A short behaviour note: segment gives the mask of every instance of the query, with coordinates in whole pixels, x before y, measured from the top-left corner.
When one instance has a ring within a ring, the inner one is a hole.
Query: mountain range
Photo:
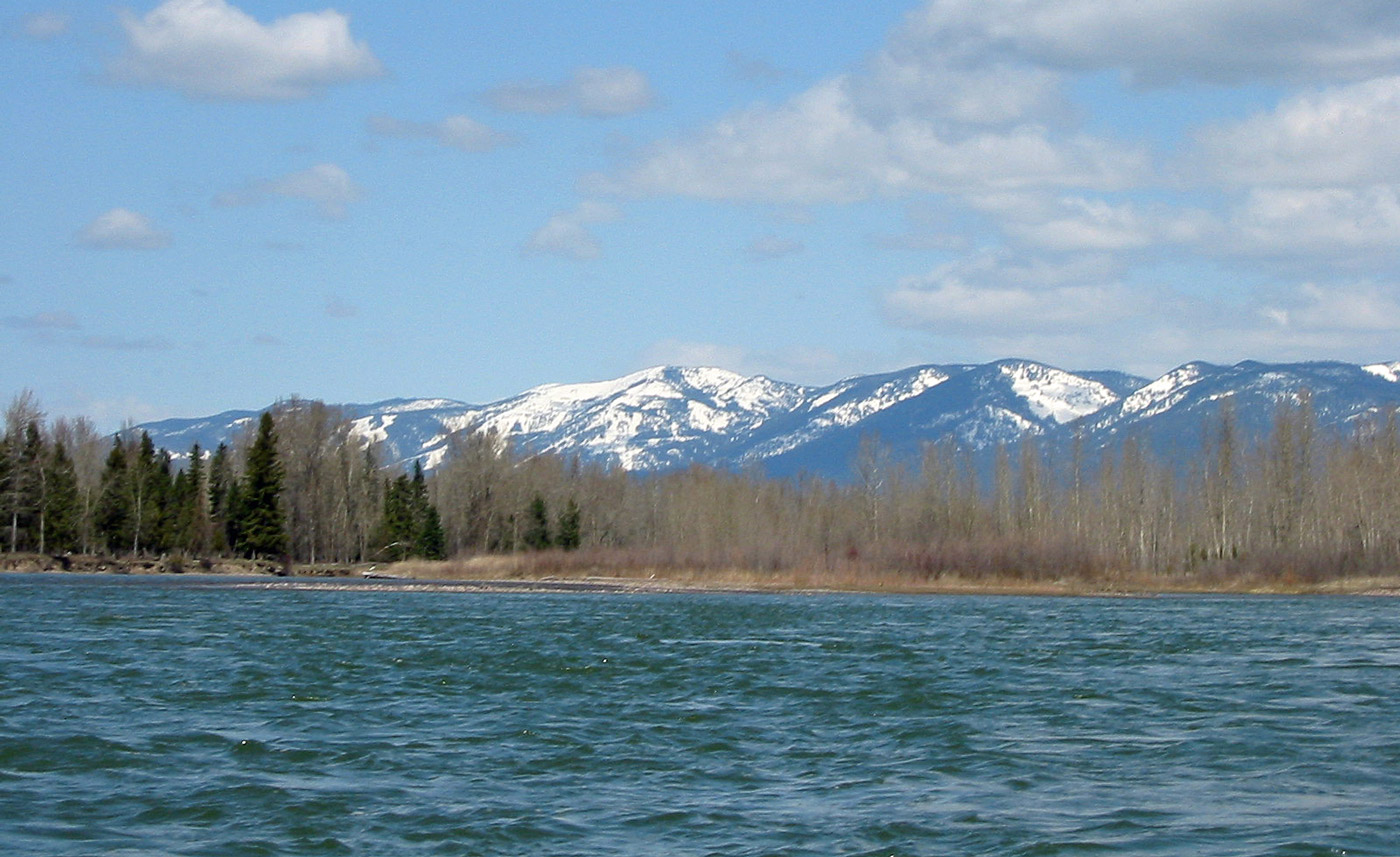
[[[1359,421],[1380,418],[1400,403],[1400,361],[1365,365],[1330,362],[1271,364],[1249,361],[1227,366],[1192,361],[1153,380],[1115,371],[1067,371],[1029,360],[1011,359],[976,365],[923,365],[892,372],[848,378],[827,386],[804,386],[712,368],[663,366],[602,382],[544,385],[494,403],[478,405],[447,399],[399,399],[339,406],[359,436],[380,443],[384,460],[407,465],[419,459],[429,471],[443,462],[453,432],[494,429],[521,448],[641,471],[658,471],[696,464],[730,468],[757,466],[774,477],[806,473],[844,478],[864,436],[876,435],[896,459],[915,461],[927,443],[953,437],[964,448],[984,452],[1034,435],[1050,445],[1078,440],[1090,453],[1113,449],[1127,437],[1135,437],[1161,456],[1188,456],[1199,447],[1205,428],[1228,401],[1244,437],[1266,432],[1282,402],[1296,402],[1306,390],[1320,428],[1349,433]],[[244,410],[195,419],[169,419],[141,425],[157,445],[179,453],[197,442],[206,450],[229,441],[260,413]]]

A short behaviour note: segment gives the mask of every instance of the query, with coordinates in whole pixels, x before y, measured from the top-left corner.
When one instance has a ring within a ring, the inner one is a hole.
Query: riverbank
[[[986,575],[973,579],[950,574],[920,581],[898,573],[858,570],[757,572],[743,569],[640,569],[621,574],[608,570],[581,567],[562,570],[533,560],[529,555],[477,557],[439,562],[416,560],[394,563],[283,565],[272,561],[235,558],[193,560],[176,557],[112,557],[93,555],[0,554],[0,572],[136,575],[195,574],[269,578],[249,585],[277,588],[411,588],[417,590],[519,592],[858,592],[904,594],[995,594],[1061,596],[1123,596],[1169,594],[1299,594],[1400,596],[1400,576],[1362,576],[1315,580],[1296,579],[1286,574],[1267,576],[1109,574],[1093,578],[1026,579],[1021,577]]]

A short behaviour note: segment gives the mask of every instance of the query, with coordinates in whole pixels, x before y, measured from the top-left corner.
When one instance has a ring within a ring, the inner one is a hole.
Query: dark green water
[[[13,576],[0,578],[0,855],[39,855],[1291,855],[1400,855],[1400,602],[1388,599],[1264,598],[1055,599],[974,597],[533,595],[230,590],[166,581]]]

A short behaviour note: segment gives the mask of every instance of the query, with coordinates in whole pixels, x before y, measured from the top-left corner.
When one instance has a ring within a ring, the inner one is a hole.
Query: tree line
[[[1188,461],[1159,459],[1131,436],[1113,451],[1090,457],[1078,443],[1068,452],[1042,448],[1034,436],[995,450],[989,474],[970,451],[947,439],[928,444],[919,463],[899,463],[875,437],[865,438],[845,480],[768,478],[760,472],[698,467],[647,475],[524,450],[492,431],[457,431],[431,475],[387,461],[340,410],[316,401],[287,399],[212,452],[195,447],[178,459],[132,428],[101,438],[86,419],[48,421],[27,392],[8,407],[0,453],[0,522],[9,551],[278,556],[309,564],[530,553],[564,567],[626,573],[645,569],[740,570],[756,573],[892,574],[917,581],[943,577],[1100,578],[1126,574],[1198,575],[1271,574],[1306,578],[1393,571],[1400,562],[1400,432],[1394,412],[1358,423],[1345,435],[1321,431],[1306,393],[1280,404],[1269,431],[1246,437],[1228,403],[1202,430],[1202,448]]]
[[[365,560],[444,557],[445,539],[420,466],[411,477],[380,466],[377,449],[356,439],[345,416],[319,402],[292,399],[263,414],[232,441],[207,452],[196,443],[181,459],[154,444],[148,433],[129,428],[103,438],[87,419],[47,421],[31,393],[17,395],[6,411],[0,447],[0,512],[5,524],[5,546],[9,552],[81,553],[129,556],[249,557],[315,563],[351,563]]]

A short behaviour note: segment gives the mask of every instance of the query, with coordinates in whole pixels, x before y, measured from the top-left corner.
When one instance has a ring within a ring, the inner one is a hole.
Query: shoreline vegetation
[[[867,570],[820,572],[759,572],[743,569],[634,569],[625,573],[545,555],[484,556],[461,560],[410,560],[388,563],[323,564],[288,567],[268,560],[226,559],[190,562],[166,557],[55,556],[31,554],[0,555],[0,574],[66,573],[76,575],[213,576],[239,579],[241,585],[259,588],[441,591],[445,592],[726,593],[825,593],[1065,596],[1146,596],[1183,594],[1400,596],[1400,575],[1352,577],[1307,581],[1288,576],[1174,576],[1126,574],[1089,578],[1028,579],[994,575],[973,579],[952,575],[920,581],[896,572],[873,573]]]
[[[466,427],[447,438],[446,454],[429,473],[420,462],[395,462],[339,409],[299,398],[281,402],[217,448],[174,455],[135,427],[104,437],[86,420],[48,419],[27,391],[6,408],[0,446],[0,569],[128,574],[184,573],[485,582],[538,590],[553,581],[632,589],[684,588],[759,591],[976,592],[1083,594],[1183,592],[1400,592],[1400,430],[1394,409],[1355,423],[1345,435],[1320,429],[1306,392],[1280,402],[1270,427],[1256,436],[1240,428],[1229,401],[1200,426],[1200,446],[1182,458],[1163,460],[1133,436],[1106,450],[1042,448],[1033,435],[983,454],[949,439],[928,443],[919,462],[898,460],[874,435],[863,440],[845,481],[698,466],[643,474],[517,447],[504,437]]]

